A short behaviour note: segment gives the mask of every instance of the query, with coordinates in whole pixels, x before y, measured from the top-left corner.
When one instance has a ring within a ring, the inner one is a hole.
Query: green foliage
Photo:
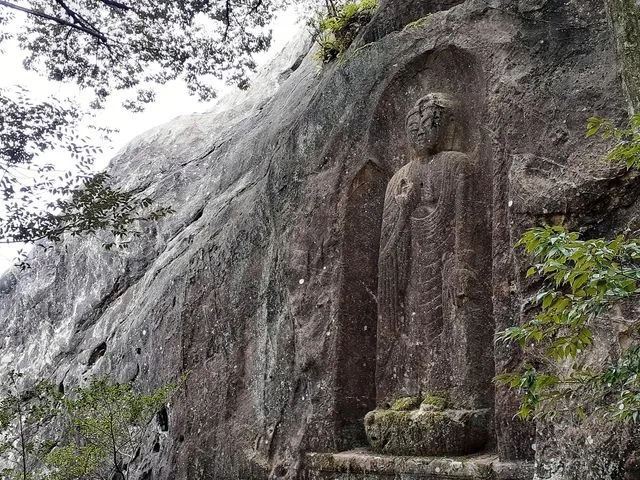
[[[88,177],[75,189],[56,187],[54,193],[65,196],[49,203],[47,209],[32,209],[21,202],[11,202],[5,205],[6,214],[5,218],[0,218],[0,243],[12,243],[16,242],[35,243],[45,240],[60,241],[65,233],[74,236],[95,234],[100,231],[109,232],[114,240],[104,243],[105,248],[110,249],[115,246],[121,248],[127,245],[131,237],[139,234],[134,227],[135,222],[157,220],[173,212],[171,207],[155,207],[149,198],[138,198],[132,193],[112,188],[109,184],[109,176],[103,172]],[[18,266],[25,268],[30,266],[23,258]]]
[[[0,243],[24,242],[41,244],[41,240],[60,240],[64,231],[74,234],[94,234],[98,230],[108,230],[118,238],[106,246],[125,245],[121,240],[135,219],[155,220],[171,210],[163,207],[151,209],[147,200],[135,198],[109,185],[104,176],[92,178],[91,166],[98,149],[87,138],[79,138],[76,132],[80,121],[89,115],[90,109],[102,108],[112,92],[121,91],[127,96],[122,106],[138,112],[155,99],[155,86],[175,80],[183,81],[190,93],[205,101],[215,97],[215,84],[219,79],[247,89],[250,72],[257,67],[252,54],[268,49],[271,39],[270,20],[290,0],[230,0],[159,2],[146,0],[126,1],[101,0],[86,2],[27,0],[0,2],[0,56],[4,55],[6,46],[22,55],[24,67],[51,81],[77,84],[82,90],[82,96],[92,99],[89,111],[83,111],[75,101],[41,100],[20,86],[0,90]],[[63,153],[56,166],[37,163],[38,155],[53,149]],[[108,136],[114,128],[99,129]]]
[[[594,117],[590,118],[588,122],[587,135],[589,137],[599,134],[606,139],[613,138],[616,142],[614,147],[606,156],[607,160],[622,162],[626,164],[628,168],[640,169],[640,113],[631,117],[625,128],[617,128],[611,121]]]
[[[111,93],[118,90],[128,91],[131,95],[124,105],[138,111],[144,104],[154,100],[154,86],[176,79],[185,82],[190,92],[206,100],[215,96],[212,79],[218,78],[245,88],[248,83],[248,73],[256,67],[252,55],[269,47],[271,38],[269,23],[275,14],[286,2],[279,0],[246,1],[242,0],[183,0],[176,2],[157,2],[149,0],[123,1],[104,0],[77,2],[26,0],[21,2],[8,1],[0,3],[0,31],[5,42],[13,38],[19,45],[25,67],[53,81],[75,82],[93,96],[95,106],[100,107]],[[17,28],[7,28],[10,23]]]
[[[65,232],[74,235],[89,235],[101,230],[110,232],[114,238],[105,246],[126,245],[129,238],[137,234],[133,223],[139,220],[155,220],[172,212],[171,208],[152,206],[151,201],[112,187],[106,174],[93,174],[91,170],[95,154],[101,150],[92,146],[87,139],[78,137],[74,131],[80,118],[75,104],[51,100],[36,102],[22,89],[17,89],[17,96],[12,96],[7,89],[0,89],[0,109],[4,113],[0,117],[0,194],[3,200],[0,204],[0,243],[40,243],[44,240],[59,241]],[[39,163],[36,156],[49,149],[66,150],[75,164],[75,171],[60,172],[53,165]],[[23,268],[29,265],[23,259],[19,265]]]
[[[35,479],[34,471],[42,466],[42,456],[53,447],[50,441],[38,437],[37,431],[54,417],[60,407],[60,396],[56,390],[50,383],[43,381],[37,382],[31,389],[23,390],[20,385],[24,375],[11,370],[8,375],[8,381],[3,387],[0,402],[0,456],[16,466],[8,467],[2,471],[2,478],[20,480]]]
[[[546,286],[530,301],[541,308],[531,321],[522,326],[509,328],[498,335],[499,340],[517,340],[523,346],[531,342],[539,342],[553,338],[546,351],[548,356],[554,359],[574,357],[592,343],[593,337],[590,326],[595,318],[614,303],[637,293],[640,273],[637,263],[640,258],[640,241],[626,240],[621,236],[613,240],[596,239],[592,240],[581,240],[576,232],[567,232],[561,227],[548,226],[528,230],[515,246],[522,246],[537,262],[527,272],[528,277],[536,276],[546,281]]]
[[[163,386],[148,394],[135,392],[130,385],[113,383],[108,376],[93,378],[87,386],[78,388],[63,397],[49,383],[41,382],[27,392],[19,392],[16,380],[21,375],[12,373],[10,378],[13,386],[0,400],[0,459],[15,461],[16,467],[4,469],[2,478],[50,480],[81,480],[111,478],[118,475],[123,479],[128,478],[129,472],[126,467],[136,455],[148,433],[149,425],[156,414],[169,400],[180,384],[176,383]],[[66,425],[66,435],[55,439],[44,439],[42,428],[53,421],[58,425]]]
[[[637,421],[640,414],[640,347],[623,345],[620,357],[611,363],[597,368],[587,366],[583,358],[594,342],[595,330],[613,306],[638,294],[640,290],[640,240],[620,235],[613,239],[580,239],[580,235],[558,226],[546,226],[527,230],[516,245],[532,256],[534,263],[527,271],[527,276],[542,282],[542,286],[529,302],[537,312],[522,325],[508,328],[498,333],[497,340],[507,342],[515,341],[540,361],[525,364],[519,372],[508,372],[496,377],[496,383],[516,390],[522,394],[522,403],[518,415],[522,418],[552,417],[561,413],[581,419],[594,412],[623,421]],[[624,163],[630,168],[640,168],[640,116],[634,116],[625,128],[616,128],[610,121],[593,118],[589,120],[587,136],[599,135],[617,140],[607,159]],[[621,322],[620,331],[632,338],[638,335],[640,320],[608,318],[609,322]]]
[[[101,478],[98,473],[103,465],[106,454],[104,450],[95,445],[82,446],[75,444],[55,448],[45,456],[45,462],[51,473],[48,474],[46,480],[80,480],[96,478]]]
[[[421,403],[421,408],[427,410],[435,410],[440,411],[445,409],[448,405],[448,396],[446,392],[437,392],[435,393],[426,395]]]
[[[100,230],[110,231],[120,246],[129,235],[136,235],[132,224],[137,220],[155,220],[171,212],[170,208],[152,207],[151,201],[114,188],[109,183],[109,177],[104,173],[94,175],[91,171],[94,157],[100,150],[74,132],[80,117],[77,105],[52,99],[41,102],[34,101],[24,89],[18,88],[14,96],[6,89],[0,89],[0,147],[0,192],[3,202],[0,209],[0,243],[36,243],[43,240],[58,241],[65,232],[74,235],[93,234]],[[40,153],[55,148],[65,150],[76,163],[76,173],[67,172],[62,174],[49,164],[39,165],[35,160]]]
[[[88,386],[77,389],[74,396],[65,400],[64,406],[72,428],[74,443],[62,449],[54,450],[48,458],[49,465],[53,468],[56,480],[70,480],[76,478],[101,478],[105,475],[121,474],[123,478],[128,478],[128,471],[125,467],[134,457],[142,444],[147,432],[147,427],[155,415],[166,403],[178,387],[178,384],[170,384],[159,388],[149,394],[134,392],[130,384],[114,384],[109,377],[98,377],[91,380]]]
[[[323,63],[327,63],[342,56],[349,47],[359,32],[371,19],[374,12],[378,5],[377,0],[347,0],[344,4],[340,5],[329,4],[327,14],[315,19],[317,34],[316,41],[320,48],[316,54],[315,58]]]
[[[511,327],[499,333],[497,339],[503,341],[518,341],[523,348],[543,350],[543,358],[555,361],[571,360],[572,365],[568,373],[544,372],[530,364],[526,364],[521,372],[503,374],[497,377],[497,383],[520,391],[523,395],[523,402],[518,415],[523,418],[550,416],[566,411],[563,405],[574,405],[573,413],[581,416],[588,411],[598,411],[623,419],[636,419],[640,410],[640,397],[636,397],[640,387],[636,376],[640,350],[631,348],[624,352],[618,364],[599,372],[579,364],[576,359],[593,344],[594,330],[600,317],[615,304],[639,293],[640,269],[640,240],[618,237],[612,240],[599,239],[581,240],[578,234],[556,226],[529,229],[518,242],[537,262],[527,272],[528,276],[543,279],[543,286],[530,302],[539,309],[532,319],[519,326]],[[637,331],[640,322],[632,322],[627,328]]]

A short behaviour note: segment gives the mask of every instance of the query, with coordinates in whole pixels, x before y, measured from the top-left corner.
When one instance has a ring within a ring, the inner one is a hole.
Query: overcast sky
[[[121,103],[124,95],[112,95],[104,110],[99,111],[91,122],[99,126],[106,126],[118,128],[120,133],[114,134],[111,143],[102,143],[103,153],[97,157],[96,168],[104,169],[116,152],[139,134],[180,115],[206,111],[212,104],[198,102],[196,98],[189,95],[185,86],[178,81],[157,87],[156,101],[148,106],[144,112],[133,113],[121,107]],[[7,42],[5,53],[0,55],[3,73],[0,77],[0,87],[22,86],[33,92],[37,92],[38,97],[74,98],[81,103],[90,101],[90,98],[83,98],[83,93],[76,86],[47,81],[33,72],[25,71],[21,64],[22,56],[15,46]],[[273,26],[274,36],[270,51],[255,56],[260,67],[284,47],[293,33],[299,31],[299,12],[292,8],[279,15]],[[22,246],[0,246],[0,272],[11,266],[17,251]],[[64,158],[64,153],[47,152],[42,160],[58,163]],[[217,95],[221,97],[232,88],[221,83]],[[81,126],[81,134],[88,135],[92,132],[87,127],[88,122]]]

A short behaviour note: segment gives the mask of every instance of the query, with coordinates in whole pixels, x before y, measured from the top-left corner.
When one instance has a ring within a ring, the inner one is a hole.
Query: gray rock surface
[[[502,462],[496,455],[485,454],[464,458],[406,457],[374,454],[364,450],[354,450],[352,451],[332,454],[328,453],[310,453],[305,455],[305,473],[302,480],[455,480],[482,480],[486,479],[499,480],[527,480],[533,477],[531,465],[523,462]]]
[[[357,413],[375,407],[375,297],[381,199],[388,180],[408,159],[402,124],[406,110],[425,93],[444,89],[464,99],[478,133],[472,140],[480,149],[491,198],[492,298],[496,331],[521,320],[523,301],[535,288],[523,280],[528,263],[510,248],[525,228],[547,222],[565,222],[595,236],[638,227],[637,183],[634,176],[599,160],[605,147],[583,138],[586,119],[593,115],[621,119],[626,104],[616,70],[615,45],[600,0],[475,0],[443,2],[387,0],[344,62],[327,65],[320,75],[309,54],[299,62],[300,49],[280,58],[283,66],[245,97],[204,114],[181,117],[139,137],[113,159],[110,170],[118,184],[175,207],[176,213],[156,225],[141,225],[144,234],[125,251],[103,251],[100,239],[69,241],[35,257],[29,272],[11,272],[0,280],[1,302],[0,370],[12,368],[70,386],[95,373],[110,372],[144,390],[191,372],[185,388],[169,407],[169,429],[156,432],[136,469],[158,479],[230,479],[296,478],[302,468],[303,451],[331,452],[356,446],[362,441]],[[538,478],[616,478],[631,449],[628,437],[599,427],[588,449],[581,448],[590,431],[539,431],[535,441],[532,427],[512,420],[518,399],[500,390],[495,395],[492,449],[505,461],[537,457]],[[495,350],[496,372],[516,367],[521,359],[516,350],[500,345]]]

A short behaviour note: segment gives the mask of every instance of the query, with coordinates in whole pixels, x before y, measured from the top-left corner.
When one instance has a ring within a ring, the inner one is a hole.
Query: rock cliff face
[[[143,236],[123,252],[104,252],[100,240],[71,240],[35,257],[30,272],[11,272],[0,279],[2,331],[0,365],[70,386],[91,374],[109,372],[144,389],[164,383],[190,370],[188,384],[169,407],[168,431],[158,431],[136,468],[143,479],[239,479],[296,478],[303,470],[303,452],[333,452],[363,446],[362,418],[376,403],[378,261],[387,182],[410,160],[404,118],[417,99],[430,92],[445,92],[457,99],[467,127],[460,147],[473,162],[476,188],[482,198],[465,214],[486,227],[487,266],[482,276],[492,313],[482,319],[487,335],[522,320],[524,300],[534,287],[523,280],[528,261],[512,251],[513,243],[527,226],[562,222],[596,236],[638,226],[637,184],[631,174],[600,162],[603,146],[584,140],[585,119],[593,115],[620,119],[626,105],[617,71],[615,44],[601,0],[497,0],[433,1],[387,0],[343,61],[325,66],[321,74],[303,45],[281,60],[280,73],[244,101],[204,114],[179,118],[136,139],[113,160],[110,170],[118,184],[175,207],[176,213],[156,225],[145,225]],[[493,416],[487,447],[505,460],[536,460],[538,478],[615,479],[632,448],[627,437],[608,428],[558,429],[522,424],[512,419],[518,399],[487,387],[481,397]],[[516,350],[471,338],[467,350],[481,356],[484,376],[516,367],[521,360]],[[616,337],[608,335],[610,348],[597,354],[615,353]]]

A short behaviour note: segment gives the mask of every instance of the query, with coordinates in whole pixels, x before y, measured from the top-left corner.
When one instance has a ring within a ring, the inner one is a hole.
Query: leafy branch
[[[606,156],[605,159],[612,161],[624,162],[628,168],[640,169],[640,113],[631,117],[626,126],[622,128],[616,127],[611,121],[595,117],[591,117],[588,121],[587,132],[587,137],[591,137],[597,134],[601,134],[602,138],[615,140],[615,145]]]
[[[520,371],[503,373],[495,378],[497,384],[517,390],[522,396],[522,403],[517,415],[523,418],[553,417],[559,414],[575,415],[580,420],[593,412],[620,420],[636,422],[640,415],[640,348],[637,344],[640,320],[624,320],[625,333],[636,343],[622,348],[619,358],[597,369],[586,365],[583,354],[592,347],[595,340],[594,332],[614,305],[637,296],[640,291],[640,240],[620,235],[613,239],[581,239],[578,233],[570,232],[559,226],[546,226],[527,230],[516,244],[531,256],[534,263],[527,271],[527,277],[538,279],[544,285],[528,302],[537,310],[532,318],[520,325],[508,328],[497,334],[497,341],[519,343],[522,348],[539,357],[539,361],[525,364]],[[624,128],[617,128],[608,120],[590,118],[586,136],[599,134],[606,139],[614,139],[616,143],[605,159],[626,163],[628,168],[640,168],[640,115],[635,115]]]
[[[92,174],[93,158],[100,150],[75,133],[79,117],[76,106],[71,102],[63,102],[52,99],[40,102],[34,101],[23,88],[0,90],[0,192],[2,199],[0,206],[0,243],[37,243],[44,240],[59,241],[65,233],[75,236],[93,234],[100,230],[109,231],[115,240],[106,247],[125,245],[124,239],[129,236],[137,236],[132,224],[139,220],[155,220],[172,212],[170,207],[153,207],[151,201],[120,190],[110,185],[109,177],[106,173]],[[57,172],[53,165],[36,161],[39,154],[52,149],[66,150],[75,163],[75,172]],[[103,134],[109,135],[112,130],[102,129]],[[23,261],[19,265],[24,268],[27,264]]]
[[[51,420],[60,406],[60,396],[53,385],[45,381],[39,381],[29,389],[22,389],[23,376],[20,372],[10,371],[0,399],[0,455],[14,462],[16,467],[3,470],[3,475],[22,480],[32,479],[31,472],[42,465],[42,458],[45,453],[52,448],[52,442],[38,437],[37,433],[38,429]]]
[[[64,396],[48,382],[40,381],[31,389],[23,389],[22,374],[10,371],[8,385],[0,398],[0,455],[4,463],[11,461],[15,464],[14,468],[7,467],[1,473],[2,478],[21,480],[81,480],[113,478],[128,478],[130,470],[129,465],[136,455],[149,432],[149,427],[157,412],[163,408],[180,386],[184,378],[179,382],[164,385],[147,394],[134,391],[131,385],[114,383],[109,376],[93,377],[87,386],[76,388]],[[43,427],[53,423],[65,433],[51,439],[45,437]]]

